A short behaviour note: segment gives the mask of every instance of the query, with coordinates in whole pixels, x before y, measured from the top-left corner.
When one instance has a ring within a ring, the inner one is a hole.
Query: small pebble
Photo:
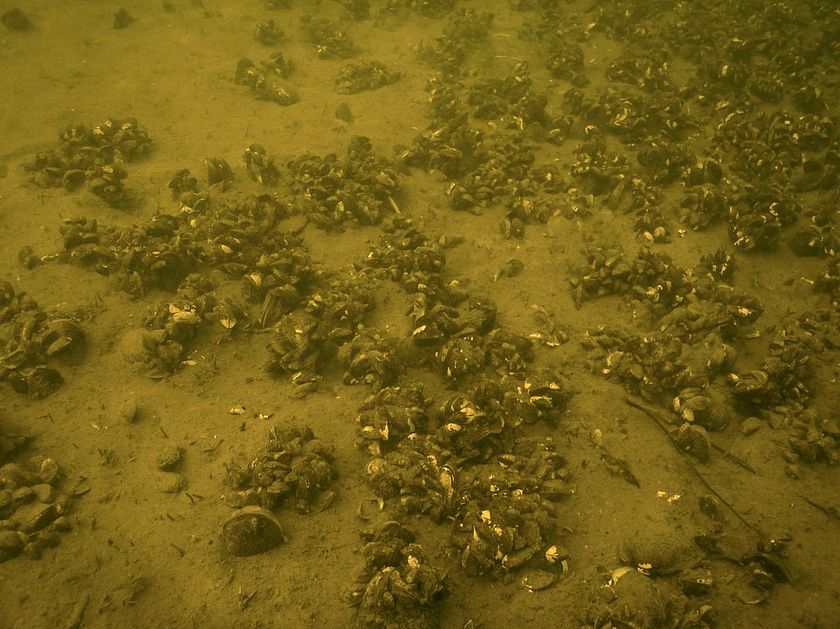
[[[349,106],[346,102],[341,102],[337,107],[335,111],[335,118],[339,120],[343,121],[349,124],[353,122],[353,115]]]
[[[763,422],[759,419],[755,417],[749,417],[743,421],[740,428],[741,433],[746,436],[749,436],[755,433],[762,426]]]
[[[115,416],[120,420],[129,423],[134,423],[137,419],[138,412],[137,407],[137,399],[134,392],[129,392],[117,405],[115,409]]]
[[[39,483],[41,484],[33,485],[31,488],[35,495],[41,503],[49,503],[54,501],[55,495],[55,490],[51,485],[44,483]]]
[[[17,556],[23,550],[24,544],[23,538],[17,531],[0,531],[0,564]]]
[[[24,547],[23,551],[26,556],[30,559],[40,559],[42,555],[41,548],[36,544],[32,542],[28,542]]]
[[[22,11],[16,7],[7,11],[0,16],[0,20],[9,30],[18,31],[24,31],[31,30],[35,27],[28,16]]]
[[[834,419],[826,419],[821,423],[820,427],[823,432],[835,438],[840,437],[840,425],[838,425],[838,421]]]
[[[113,29],[122,29],[127,27],[135,22],[135,18],[128,13],[124,8],[120,8],[118,12],[114,14]]]
[[[182,451],[180,447],[173,445],[167,447],[157,455],[156,460],[157,468],[162,471],[171,471],[175,469],[179,466],[181,461]]]
[[[186,487],[186,479],[181,475],[174,472],[160,472],[158,475],[158,488],[163,493],[178,493]]]

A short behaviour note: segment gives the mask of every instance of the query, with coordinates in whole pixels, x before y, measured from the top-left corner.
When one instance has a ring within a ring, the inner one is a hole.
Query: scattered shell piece
[[[552,545],[547,548],[544,554],[546,561],[551,564],[555,564],[568,558],[569,556],[568,550],[562,547],[558,547],[557,545]]]
[[[633,572],[634,568],[627,566],[621,566],[621,567],[614,569],[611,574],[609,585],[613,585],[619,581],[619,579],[628,573]]]
[[[70,495],[74,497],[78,497],[82,496],[86,494],[91,491],[91,486],[89,480],[85,477],[79,476],[74,484],[70,490]]]

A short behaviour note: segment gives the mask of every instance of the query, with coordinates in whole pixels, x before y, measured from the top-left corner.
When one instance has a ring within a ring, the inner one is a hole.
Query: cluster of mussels
[[[296,89],[287,80],[294,68],[294,64],[280,52],[275,52],[258,65],[248,58],[241,58],[237,65],[235,73],[235,83],[249,87],[257,99],[273,102],[283,106],[289,106],[297,103],[300,99]]]
[[[648,247],[641,248],[634,259],[627,259],[622,251],[616,248],[608,249],[599,247],[587,252],[587,265],[582,275],[570,278],[576,306],[580,308],[583,299],[612,294],[629,294],[647,300],[669,310],[683,301],[693,288],[691,281],[683,270],[667,254],[657,252]]]
[[[301,20],[301,29],[306,41],[314,47],[318,59],[345,58],[352,57],[357,51],[357,47],[351,36],[335,22],[325,17],[306,15]]]
[[[564,115],[546,115],[546,99],[526,94],[527,115],[513,115],[520,128],[533,134],[541,125],[552,139],[581,134],[587,138],[575,150],[577,160],[570,170],[575,186],[604,199],[609,205],[635,211],[637,231],[650,241],[666,242],[668,213],[674,212],[687,226],[698,230],[719,219],[727,219],[732,243],[745,250],[775,247],[784,228],[797,220],[804,211],[800,204],[801,193],[828,194],[836,184],[838,164],[838,132],[835,119],[828,114],[824,93],[814,82],[831,70],[821,49],[790,50],[799,39],[789,40],[782,53],[774,48],[771,63],[758,61],[767,44],[761,30],[778,18],[771,11],[756,14],[744,22],[736,22],[720,7],[711,10],[720,16],[715,31],[740,34],[724,49],[695,27],[703,23],[692,8],[681,7],[676,27],[666,20],[658,24],[634,2],[625,2],[622,14],[603,9],[592,23],[577,22],[553,7],[541,7],[536,32],[528,33],[546,49],[550,71],[575,85],[563,95]],[[586,81],[578,79],[583,57],[579,43],[587,39],[591,31],[602,31],[627,43],[624,52],[607,66],[608,85],[592,93],[586,91]],[[473,89],[468,99],[477,106],[473,117],[494,119],[498,129],[517,130],[510,122],[509,103],[527,89],[527,82],[488,81],[489,90]],[[836,211],[808,211],[813,223],[789,240],[799,255],[827,255],[834,247]],[[654,41],[674,41],[674,30],[682,33],[678,48],[698,64],[697,76],[678,88],[672,76],[672,54]],[[782,88],[799,111],[780,110],[770,115],[758,105]],[[712,147],[698,157],[690,135],[703,126],[713,129]],[[607,149],[605,136],[614,136],[637,158],[640,168],[636,168],[620,153]],[[679,182],[684,186],[677,208],[667,207],[662,191]],[[449,79],[447,105],[452,113],[458,86]],[[455,185],[454,207],[462,206],[463,192]],[[474,195],[469,193],[463,206],[469,207]],[[459,66],[450,63],[447,69],[451,75]],[[513,169],[511,179],[522,179]],[[515,89],[506,93],[505,82]]]
[[[335,154],[329,154],[323,157],[310,154],[304,154],[290,160],[287,165],[289,172],[294,208],[307,216],[312,223],[323,228],[337,229],[346,221],[352,221],[362,224],[379,224],[387,214],[401,212],[395,198],[399,190],[399,179],[393,165],[385,158],[374,153],[370,140],[363,136],[355,136],[349,142],[344,158]]]
[[[460,8],[449,16],[443,27],[443,34],[431,43],[422,43],[418,49],[418,59],[437,67],[448,77],[454,79],[458,78],[464,63],[476,44],[484,42],[489,35],[493,17],[491,13],[477,10],[472,8]],[[455,0],[449,0],[450,5],[448,9],[453,8]]]
[[[206,324],[218,324],[227,335],[252,326],[274,330],[269,345],[269,370],[289,373],[305,392],[312,390],[329,361],[337,356],[345,366],[345,383],[364,383],[383,393],[396,384],[401,371],[394,355],[401,343],[361,324],[374,303],[371,286],[379,275],[388,275],[425,300],[427,315],[414,308],[412,344],[416,342],[426,360],[458,379],[475,371],[463,369],[454,349],[442,353],[445,343],[459,336],[474,337],[482,352],[478,365],[492,364],[505,373],[520,374],[532,350],[529,338],[493,330],[495,309],[476,301],[461,313],[457,307],[468,297],[444,283],[440,274],[445,262],[440,248],[400,217],[387,230],[383,246],[371,253],[356,276],[330,277],[315,269],[299,234],[281,231],[279,222],[293,213],[304,213],[311,219],[332,203],[335,210],[330,222],[335,226],[348,219],[375,222],[381,218],[373,209],[395,208],[396,177],[387,163],[373,155],[366,138],[352,140],[347,160],[306,156],[290,163],[290,198],[282,202],[277,195],[253,195],[237,202],[212,198],[186,169],[178,172],[169,185],[181,208],[177,215],[159,214],[142,225],[125,229],[103,228],[89,219],[70,219],[63,224],[64,252],[56,259],[79,262],[103,274],[113,274],[121,287],[139,296],[157,288],[169,293],[145,322],[146,327],[126,333],[120,348],[125,358],[161,376],[178,369]],[[248,555],[266,551],[286,539],[273,510],[288,500],[301,512],[329,505],[334,474],[332,449],[314,438],[310,429],[272,431],[268,445],[246,467],[230,466],[228,503],[236,509],[223,524],[222,537],[231,554]],[[420,550],[414,550],[408,566],[381,566],[387,576],[372,574],[363,612],[367,618],[395,611],[388,598],[416,588],[421,575],[442,582],[442,572],[415,566]],[[467,422],[462,436],[450,436],[461,456],[477,447],[500,420]],[[429,594],[415,593],[411,603],[396,606],[404,613],[432,619],[442,585],[430,586]],[[273,163],[259,146],[250,146],[244,157],[251,178],[266,180]],[[222,159],[208,160],[208,183],[221,191],[232,181],[232,169]],[[536,553],[543,540],[522,532],[508,550],[520,551],[526,538]],[[524,381],[518,394],[509,391],[510,404],[533,405]],[[558,380],[552,384],[561,399],[567,396]],[[224,290],[208,277],[226,277]],[[511,518],[508,535],[523,525]],[[313,197],[323,201],[316,206],[305,206]],[[230,284],[239,285],[239,292],[226,290]],[[464,414],[446,421],[453,426]],[[541,416],[534,406],[534,421]]]
[[[359,408],[357,445],[372,455],[366,469],[370,486],[400,520],[419,513],[452,527],[451,544],[468,574],[485,574],[497,578],[520,569],[529,571],[527,583],[533,590],[548,586],[565,566],[565,553],[558,549],[557,502],[572,491],[563,461],[551,439],[530,439],[524,432],[528,424],[557,422],[570,396],[559,374],[552,370],[531,372],[526,364],[533,358],[533,340],[498,327],[495,308],[488,300],[472,297],[444,277],[445,258],[440,245],[418,230],[410,220],[397,216],[383,228],[384,234],[359,267],[359,276],[323,282],[309,265],[308,256],[283,256],[283,274],[271,273],[271,277],[291,280],[278,285],[273,298],[262,302],[280,317],[265,319],[274,328],[269,347],[270,370],[291,373],[294,381],[309,388],[336,357],[344,364],[344,382],[368,384],[373,395]],[[329,458],[300,433],[300,461],[314,464],[289,473],[290,448],[271,446],[245,469],[230,468],[236,506],[241,506],[225,527],[225,540],[232,552],[247,554],[264,551],[284,538],[271,509],[286,493],[295,492],[288,479],[306,475],[308,487],[323,489],[329,476]],[[362,324],[374,302],[370,287],[377,279],[394,281],[413,297],[408,335],[402,339],[390,337]],[[399,563],[380,567],[389,577],[372,571],[359,602],[366,618],[397,613],[390,600],[395,588],[414,583],[415,573]],[[435,408],[419,384],[403,377],[402,366],[410,354],[413,363],[439,373],[451,387],[469,387]],[[412,584],[410,604],[399,613],[435,618],[432,606],[439,598],[419,594]],[[194,321],[181,301],[169,300],[170,315]],[[473,527],[483,541],[471,539]],[[486,375],[491,369],[500,374],[495,379]],[[304,282],[291,281],[292,276],[307,278]],[[309,497],[302,501],[310,509]]]
[[[223,538],[229,552],[238,556],[256,554],[270,549],[285,539],[274,512],[288,502],[293,502],[295,510],[301,514],[309,514],[313,509],[324,510],[331,504],[335,494],[330,487],[337,474],[333,464],[335,456],[333,447],[317,438],[309,427],[296,428],[292,427],[284,428],[272,427],[269,431],[268,442],[245,467],[235,462],[227,466],[227,483],[232,491],[224,495],[225,503],[236,510],[223,525]]]
[[[7,462],[6,457],[25,444],[25,439],[13,439],[0,434],[0,564],[21,554],[34,559],[40,558],[42,551],[60,544],[60,534],[71,530],[71,525],[67,516],[72,498],[81,495],[86,490],[77,488],[67,493],[62,491],[64,476],[55,461],[51,458],[37,455],[24,463]]]
[[[290,160],[282,174],[261,145],[249,146],[244,158],[249,177],[266,186],[286,183],[284,195],[260,194],[237,201],[213,199],[185,169],[169,185],[180,205],[179,215],[158,215],[142,226],[119,231],[82,218],[64,224],[65,259],[82,262],[138,295],[157,287],[172,293],[123,348],[127,356],[165,374],[181,365],[206,322],[218,324],[227,335],[251,327],[271,329],[268,364],[310,392],[336,357],[344,367],[344,383],[369,385],[372,394],[357,411],[357,446],[368,453],[367,482],[395,519],[363,534],[365,567],[349,596],[366,625],[435,627],[437,605],[448,590],[444,572],[430,565],[403,520],[420,514],[449,529],[449,545],[466,574],[499,578],[516,572],[531,591],[548,587],[569,565],[561,542],[560,503],[574,489],[555,441],[529,432],[529,425],[558,422],[571,396],[556,370],[533,371],[534,340],[498,325],[495,305],[446,277],[444,249],[400,214],[396,165],[374,154],[368,138],[353,138],[345,155],[301,155]],[[795,253],[829,258],[826,270],[813,284],[840,304],[835,205],[830,196],[838,181],[838,127],[820,87],[839,48],[830,26],[809,37],[769,38],[765,35],[833,17],[820,2],[805,2],[799,10],[774,0],[746,15],[717,0],[705,3],[617,0],[594,9],[594,20],[572,17],[554,2],[511,1],[512,10],[536,12],[519,34],[538,43],[551,76],[571,84],[556,107],[536,89],[525,61],[500,79],[481,78],[467,67],[472,50],[489,39],[493,14],[465,7],[451,14],[434,42],[420,46],[418,56],[437,71],[428,84],[430,122],[408,146],[397,149],[400,165],[442,173],[451,209],[505,208],[500,224],[504,236],[522,238],[527,224],[555,217],[582,218],[596,205],[629,212],[638,235],[653,245],[668,241],[671,215],[695,231],[726,219],[732,245],[745,252],[774,247],[803,215],[810,223],[787,240]],[[687,270],[647,245],[632,259],[619,249],[593,246],[572,285],[575,304],[613,293],[640,300],[647,329],[591,329],[582,341],[597,370],[648,400],[665,403],[676,414],[678,446],[705,461],[712,455],[706,432],[740,421],[744,433],[760,422],[788,430],[787,461],[837,461],[838,423],[810,410],[816,355],[834,349],[834,312],[805,315],[777,330],[764,355],[739,370],[735,347],[756,336],[762,304],[730,286],[736,259],[722,248]],[[271,431],[268,445],[246,466],[229,468],[230,504],[237,509],[223,527],[224,542],[233,554],[261,553],[285,538],[272,509],[291,499],[302,513],[329,503],[333,452],[307,429]],[[70,129],[62,135],[62,153],[40,155],[32,169],[48,184],[74,187],[87,179],[106,198],[121,198],[120,174],[103,175],[130,155],[148,148],[130,123],[125,138],[107,130]],[[377,225],[389,214],[397,214],[355,272],[336,278],[315,268],[298,232],[282,232],[279,223],[293,213],[324,229],[341,229],[346,221]],[[711,606],[645,607],[642,595],[637,609],[616,605],[597,617],[592,624],[664,624],[703,628],[711,622]],[[401,339],[364,324],[375,302],[372,284],[391,280],[411,296],[407,334]],[[235,78],[266,100],[277,100],[292,65],[278,53],[261,66],[241,60]],[[320,58],[348,58],[357,52],[352,39],[338,24],[321,17],[304,17],[301,30]],[[584,43],[593,32],[627,44],[606,67],[607,81],[590,90],[584,71]],[[653,585],[641,577],[671,574],[646,554],[634,552],[624,562],[635,566],[611,578],[631,593]],[[353,92],[394,78],[376,62],[345,67],[338,89]],[[763,590],[789,576],[764,550],[743,560]],[[455,392],[437,403],[405,373],[407,364],[433,371]],[[453,10],[456,0],[388,0],[382,16],[407,8],[439,17]],[[679,584],[687,595],[700,596],[711,587],[707,570],[681,571]],[[223,192],[235,177],[227,161],[208,159],[208,184]],[[567,173],[539,147],[578,138]],[[671,50],[695,65],[696,74],[676,80]],[[341,3],[354,20],[368,16],[368,2],[348,0]],[[239,294],[224,290],[205,276],[211,271],[242,286]],[[271,46],[281,35],[266,23],[254,35]],[[792,108],[769,114],[764,102]]]
[[[587,27],[581,24],[570,26],[566,15],[560,16],[544,8],[537,33],[530,34],[552,51],[552,70],[561,77],[578,84],[563,96],[563,111],[552,110],[546,96],[534,89],[526,62],[519,63],[507,77],[471,80],[464,66],[469,48],[463,45],[465,35],[479,40],[486,39],[493,15],[464,9],[451,16],[442,37],[420,51],[421,59],[436,67],[439,73],[430,81],[431,123],[399,156],[408,165],[442,172],[448,179],[446,190],[452,208],[468,210],[500,205],[506,208],[501,230],[508,237],[522,238],[527,223],[544,222],[556,214],[571,217],[584,216],[594,197],[604,197],[609,205],[635,211],[637,231],[651,242],[667,241],[667,218],[661,206],[663,186],[680,179],[693,168],[702,172],[703,162],[679,144],[693,127],[676,92],[665,98],[610,86],[597,95],[585,94],[575,59],[583,60],[578,42],[587,37]],[[555,164],[535,159],[535,147],[541,142],[561,143],[578,133],[586,138],[574,151],[576,160],[569,170],[570,180],[563,176]],[[637,152],[640,168],[632,168],[623,155],[607,148],[606,135],[611,134]],[[730,207],[709,206],[706,218],[694,219],[696,213],[686,209],[685,221],[703,225],[713,220],[713,213],[726,213]],[[664,61],[635,60],[647,75],[665,71]],[[490,127],[473,126],[472,121],[492,120]]]
[[[294,68],[292,62],[284,57],[281,52],[274,52],[269,58],[258,65],[248,58],[243,58],[238,62],[235,75],[235,83],[249,87],[257,99],[270,101],[286,106],[297,103],[300,99],[296,90],[286,81]],[[318,59],[349,58],[356,54],[357,48],[351,36],[336,22],[324,17],[306,15],[301,18],[301,32],[304,40],[314,47]],[[340,69],[336,82],[338,93],[353,94],[367,90],[373,90],[393,83],[400,78],[400,74],[389,70],[382,62],[371,60],[347,64]],[[283,38],[283,32],[272,19],[256,24],[253,38],[266,46],[274,46]],[[347,16],[358,21],[369,16],[369,3],[365,0],[352,0],[344,3]]]
[[[400,73],[391,71],[382,63],[375,60],[361,61],[345,65],[340,70],[336,82],[338,92],[344,94],[354,94],[368,90],[374,90],[393,83],[400,79]]]
[[[85,346],[85,335],[77,320],[59,313],[47,313],[26,293],[16,292],[10,283],[3,281],[0,285],[0,380],[7,380],[14,390],[35,399],[44,398],[56,391],[63,381],[61,373],[46,363],[59,359],[77,360]]]
[[[257,23],[254,29],[253,36],[254,40],[265,46],[271,46],[275,45],[283,38],[284,33],[281,27],[272,19]]]
[[[289,499],[293,499],[295,509],[302,514],[310,513],[314,509],[325,509],[332,501],[335,493],[328,489],[337,474],[332,465],[335,457],[333,447],[317,438],[309,427],[297,428],[284,428],[272,427],[269,431],[268,442],[245,467],[233,463],[227,467],[227,482],[234,492],[226,496],[226,503],[235,509],[254,504],[272,510],[277,509]]]
[[[436,627],[438,623],[434,610],[436,605],[449,593],[445,572],[429,565],[420,544],[415,543],[415,535],[409,528],[397,521],[388,521],[377,528],[364,530],[361,534],[365,564],[354,585],[346,595],[349,605],[358,606],[361,622],[368,626],[379,627]]]
[[[664,402],[667,398],[683,425],[679,432],[686,449],[702,460],[708,460],[710,453],[709,443],[702,430],[720,431],[737,420],[743,432],[753,432],[762,421],[776,429],[788,428],[790,433],[787,460],[836,462],[836,431],[830,417],[817,417],[805,412],[812,400],[811,385],[815,371],[814,361],[822,352],[835,349],[831,312],[806,313],[778,330],[755,369],[737,370],[735,345],[759,335],[754,324],[763,312],[763,306],[753,297],[738,292],[720,280],[731,275],[732,256],[717,257],[706,257],[692,273],[676,272],[686,280],[684,295],[662,312],[651,307],[651,324],[645,333],[600,327],[588,332],[582,343],[595,361],[594,367],[603,374],[621,382],[633,393],[651,401]],[[648,293],[637,290],[626,293],[646,303]],[[619,280],[624,281],[627,272],[621,270]],[[667,286],[665,277],[655,285]],[[608,272],[603,279],[612,283]],[[618,263],[599,267],[610,268]]]
[[[287,81],[295,66],[280,51],[272,53],[267,60],[256,65],[250,58],[243,58],[238,62],[235,75],[235,83],[249,87],[256,98],[277,103],[283,106],[293,105],[300,100],[297,90]],[[303,39],[313,47],[318,59],[349,58],[356,54],[357,48],[351,36],[335,22],[325,17],[306,15],[301,18],[301,32]],[[350,63],[340,69],[336,82],[339,93],[353,94],[366,90],[372,90],[391,84],[399,79],[400,73],[389,71],[383,63],[374,60]],[[256,24],[253,38],[266,46],[275,46],[283,37],[283,32],[273,19]],[[369,13],[369,2],[353,0],[345,3],[346,14],[352,19],[365,19]]]
[[[442,273],[445,266],[445,258],[441,246],[415,228],[412,222],[398,217],[385,227],[380,243],[371,250],[366,259],[367,275],[391,278],[414,298],[409,314],[411,321],[411,338],[414,344],[414,360],[421,366],[435,365],[452,387],[477,375],[489,364],[500,374],[520,374],[525,371],[527,362],[533,360],[534,344],[530,337],[496,325],[496,306],[489,299],[470,295],[460,287],[457,281],[444,281]]]
[[[437,69],[438,73],[429,81],[427,89],[430,95],[430,124],[414,140],[411,145],[398,151],[400,158],[406,165],[440,172],[447,177],[446,194],[453,209],[478,212],[480,208],[500,205],[506,208],[500,227],[506,237],[522,238],[526,224],[547,221],[552,215],[578,213],[579,198],[576,190],[560,176],[555,165],[539,163],[535,158],[536,143],[540,141],[563,142],[571,130],[572,119],[566,114],[548,112],[546,95],[535,91],[527,63],[519,63],[509,75],[500,78],[467,80],[463,67],[469,48],[466,38],[486,39],[493,15],[464,8],[451,17],[442,37],[435,41],[432,55],[428,48],[421,51],[421,58]],[[493,120],[490,133],[472,121]]]
[[[389,381],[396,365],[373,361],[373,346],[387,343],[369,331],[354,339],[364,314],[374,305],[370,287],[352,277],[330,278],[314,268],[298,231],[283,231],[278,223],[293,214],[303,214],[309,224],[338,229],[346,219],[371,224],[398,208],[393,196],[398,189],[397,176],[386,160],[374,154],[367,138],[353,138],[346,157],[305,155],[289,162],[287,196],[255,193],[242,199],[211,198],[186,168],[176,173],[169,185],[181,208],[177,214],[157,214],[140,225],[125,228],[103,227],[87,218],[67,219],[61,227],[64,251],[53,259],[80,263],[114,279],[118,287],[138,297],[158,288],[172,293],[146,321],[146,330],[132,332],[122,348],[127,359],[163,376],[181,366],[204,323],[217,324],[224,333],[251,328],[275,328],[270,348],[270,369],[292,374],[300,384],[310,384],[322,365],[347,341],[352,341],[342,355],[348,369],[348,380],[371,377],[379,369],[381,381]],[[249,177],[266,185],[277,185],[281,173],[262,146],[250,145],[243,156]],[[223,191],[233,179],[232,169],[222,158],[207,159],[208,182],[213,190]],[[227,285],[239,283],[240,289],[217,294],[220,280]]]
[[[770,2],[743,17],[722,3],[677,9],[674,21],[657,19],[657,3],[641,4],[629,0],[601,8],[587,26],[564,20],[561,28],[571,49],[592,30],[622,41],[626,47],[605,71],[610,84],[593,92],[578,84],[564,94],[563,107],[573,118],[573,131],[582,131],[586,139],[575,149],[576,160],[570,171],[577,188],[612,207],[635,211],[637,232],[652,243],[667,242],[670,210],[688,227],[699,230],[717,221],[727,221],[730,243],[744,251],[771,249],[785,239],[796,255],[828,257],[827,269],[813,281],[815,289],[829,293],[836,310],[837,281],[836,188],[838,177],[838,128],[819,83],[837,70],[829,54],[831,26],[818,31],[814,38],[791,37],[772,44],[766,35],[783,22],[796,31],[815,19],[828,18],[824,9],[813,2],[800,13],[784,2]],[[730,287],[735,257],[721,250],[704,258],[695,270],[682,269],[668,257],[646,248],[632,261],[618,248],[594,247],[587,250],[587,265],[571,281],[576,302],[615,292],[647,303],[649,315],[642,332],[601,328],[590,331],[584,341],[601,372],[624,383],[632,393],[668,403],[683,424],[718,431],[737,419],[746,431],[765,421],[774,428],[789,427],[787,461],[836,460],[833,421],[810,411],[816,357],[835,348],[832,312],[805,313],[797,321],[783,323],[750,370],[735,367],[735,348],[745,339],[760,336],[753,325],[764,309],[760,303]],[[678,86],[672,64],[678,52],[697,66],[696,74]],[[549,7],[539,9],[543,24],[555,25],[561,17]],[[705,129],[712,144],[701,149],[692,136]],[[569,53],[565,78],[572,80],[575,55]],[[708,457],[708,442],[691,452]],[[787,228],[805,218],[808,223],[795,231]],[[624,145],[625,151],[615,150],[610,135]],[[665,194],[671,186],[682,186],[676,195]],[[541,41],[554,46],[559,35]],[[626,158],[635,153],[637,167]],[[778,103],[772,111],[762,103]]]
[[[495,308],[488,300],[469,295],[445,277],[445,258],[441,248],[406,219],[398,217],[385,227],[380,243],[367,255],[365,273],[396,282],[414,298],[407,348],[384,345],[385,352],[410,352],[412,363],[438,372],[458,393],[437,405],[426,397],[423,386],[407,377],[394,378],[391,385],[376,373],[361,380],[371,385],[374,393],[360,406],[357,418],[357,446],[373,456],[367,464],[368,484],[399,520],[419,514],[450,527],[450,543],[466,573],[497,578],[521,570],[525,572],[524,584],[532,589],[547,588],[566,566],[566,554],[558,545],[558,502],[573,492],[563,460],[551,438],[529,437],[527,427],[542,421],[552,426],[566,409],[570,395],[559,373],[549,369],[533,371],[527,365],[533,358],[532,340],[497,326]],[[369,364],[388,364],[384,357]],[[492,369],[497,377],[486,375]]]
[[[109,119],[93,128],[83,125],[69,126],[59,134],[60,145],[58,149],[40,152],[25,167],[32,175],[33,182],[42,187],[63,187],[67,190],[75,190],[85,183],[89,190],[112,206],[123,206],[128,200],[123,181],[127,175],[125,163],[151,151],[151,140],[143,127],[133,117],[122,120]]]
[[[433,18],[440,18],[444,16],[455,8],[457,0],[386,0],[384,11],[395,12],[404,9],[408,9],[414,11],[423,16]],[[354,0],[346,0],[351,2]]]

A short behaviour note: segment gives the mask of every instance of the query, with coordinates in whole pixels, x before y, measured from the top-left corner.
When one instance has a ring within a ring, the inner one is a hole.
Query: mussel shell
[[[273,513],[259,506],[252,505],[244,507],[233,512],[223,525],[222,535],[225,546],[230,553],[237,556],[247,556],[261,553],[277,546],[285,540],[281,525]]]
[[[740,375],[740,377],[735,384],[734,391],[736,395],[749,395],[764,391],[768,385],[769,379],[769,375],[765,370],[756,369]]]
[[[30,370],[23,372],[16,372],[9,376],[9,380],[14,390],[20,393],[28,394],[33,399],[41,399],[47,397],[56,391],[63,382],[63,378],[57,370],[44,366],[36,366]]]
[[[765,572],[771,576],[776,583],[792,583],[793,581],[791,574],[781,558],[767,553],[760,552],[755,554],[745,556],[742,560],[742,564],[747,565],[759,564]]]
[[[701,595],[705,594],[711,589],[715,582],[712,572],[707,568],[697,567],[682,571],[678,578],[678,582],[681,588],[686,595]]]
[[[556,577],[554,573],[538,569],[531,569],[526,570],[522,578],[522,583],[529,591],[540,591],[546,589],[555,583]]]
[[[216,157],[214,158],[209,158],[205,160],[205,165],[207,169],[207,174],[208,184],[211,185],[222,183],[233,178],[233,172],[228,162],[222,158]]]
[[[538,408],[546,410],[563,407],[566,403],[568,399],[568,395],[562,388],[549,385],[533,387],[529,390],[529,402]]]
[[[66,190],[71,191],[75,190],[85,183],[86,177],[86,171],[79,169],[69,169],[62,174],[62,185]]]
[[[63,318],[58,318],[49,322],[47,329],[43,335],[41,344],[43,350],[47,356],[52,356],[66,350],[79,347],[84,340],[84,333],[77,322],[71,319]]]

